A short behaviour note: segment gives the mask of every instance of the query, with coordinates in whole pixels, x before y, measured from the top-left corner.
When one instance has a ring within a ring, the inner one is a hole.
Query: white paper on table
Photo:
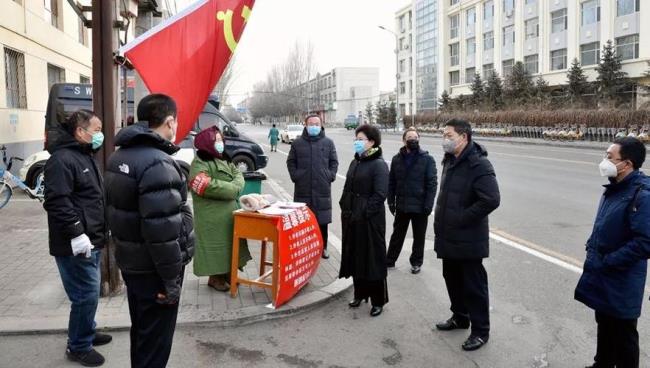
[[[295,210],[291,208],[280,208],[275,206],[271,206],[266,208],[258,210],[257,212],[262,214],[269,215],[286,215],[293,212]]]
[[[277,202],[272,205],[281,208],[297,209],[306,206],[306,203],[298,202]]]

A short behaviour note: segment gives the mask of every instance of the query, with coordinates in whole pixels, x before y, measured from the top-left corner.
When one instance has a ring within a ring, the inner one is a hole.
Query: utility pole
[[[114,52],[117,48],[117,31],[114,25],[116,20],[115,7],[115,0],[92,0],[92,58],[93,80],[93,110],[103,123],[103,132],[105,137],[104,144],[96,157],[103,173],[107,165],[108,159],[113,152],[115,141],[116,101],[117,91],[116,87],[117,75],[117,66],[114,61]],[[117,295],[122,289],[122,283],[115,259],[115,248],[110,239],[102,255],[101,270],[101,296]]]

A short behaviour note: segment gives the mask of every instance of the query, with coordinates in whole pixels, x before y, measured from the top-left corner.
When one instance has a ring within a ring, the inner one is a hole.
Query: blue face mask
[[[307,126],[307,129],[308,135],[313,137],[319,135],[321,131],[321,127],[319,126]]]
[[[93,133],[87,130],[82,128],[84,130],[88,133],[91,134],[91,146],[93,150],[95,150],[99,149],[102,145],[104,140],[104,136],[102,132],[97,132]]]
[[[225,147],[223,142],[215,142],[215,149],[218,153],[222,154],[225,148]]]
[[[365,150],[365,141],[361,140],[355,140],[354,143],[354,149],[355,153],[360,154],[364,152]]]

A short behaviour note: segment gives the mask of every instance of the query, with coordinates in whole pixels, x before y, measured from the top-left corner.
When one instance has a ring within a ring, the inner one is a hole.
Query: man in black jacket
[[[56,134],[57,139],[49,142],[48,149],[51,155],[44,168],[45,178],[44,207],[47,212],[48,221],[50,254],[55,257],[64,288],[71,304],[66,355],[69,360],[78,362],[85,366],[101,366],[105,358],[92,347],[111,342],[111,335],[96,333],[94,320],[100,291],[100,268],[101,250],[107,241],[107,231],[105,223],[103,188],[102,178],[92,155],[103,144],[102,123],[91,111],[80,110],[71,114]]]
[[[328,234],[328,225],[332,220],[331,187],[336,178],[338,167],[338,160],[335,146],[332,140],[326,136],[320,117],[316,115],[310,115],[305,118],[305,128],[302,135],[293,142],[286,162],[290,177],[294,185],[294,202],[304,202],[313,211],[318,221],[324,244],[322,258],[330,258],[327,250]]]
[[[435,237],[435,249],[437,256],[443,260],[443,273],[451,303],[452,318],[435,326],[440,330],[468,329],[471,323],[471,334],[461,347],[465,350],[477,350],[489,340],[489,302],[487,274],[481,260],[489,256],[489,232],[488,215],[500,205],[500,195],[495,173],[484,148],[471,140],[471,127],[467,121],[452,119],[446,125],[443,135],[443,148],[445,152],[440,192],[436,204],[434,225]]]
[[[426,230],[428,223],[428,218],[432,211],[437,188],[437,174],[435,162],[432,156],[419,147],[419,134],[413,127],[404,132],[403,137],[404,147],[401,148],[399,153],[392,158],[390,170],[388,200],[389,209],[394,216],[393,233],[391,237],[387,254],[387,267],[394,267],[401,251],[410,221],[413,227],[413,238],[412,252],[410,257],[411,271],[414,275],[419,273],[423,264]]]
[[[183,279],[184,267],[193,255],[192,215],[186,202],[187,196],[186,178],[179,166],[170,155],[180,150],[173,143],[177,127],[175,102],[168,96],[155,94],[144,97],[138,105],[137,114],[140,122],[121,130],[116,137],[116,145],[121,148],[111,156],[106,171],[108,218],[113,239],[116,246],[116,259],[126,285],[131,319],[131,367],[166,367],[171,349]]]

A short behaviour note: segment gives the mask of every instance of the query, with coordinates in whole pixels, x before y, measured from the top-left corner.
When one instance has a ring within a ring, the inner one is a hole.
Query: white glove
[[[86,234],[83,234],[75,238],[71,239],[71,246],[74,256],[84,253],[86,258],[91,258],[91,252],[94,247],[91,243],[90,240]]]

